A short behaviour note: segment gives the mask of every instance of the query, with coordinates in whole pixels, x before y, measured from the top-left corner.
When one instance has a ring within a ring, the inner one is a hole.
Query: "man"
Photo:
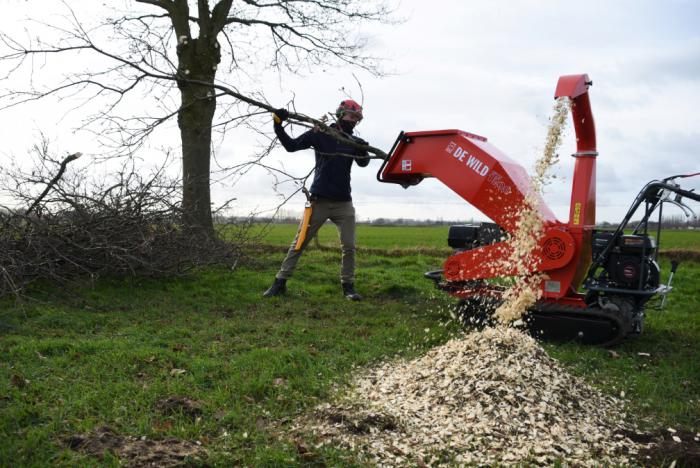
[[[313,182],[310,189],[310,217],[302,220],[294,240],[271,287],[262,295],[266,297],[276,296],[286,293],[286,282],[292,275],[298,261],[307,245],[328,218],[336,225],[339,232],[342,256],[340,276],[343,294],[347,299],[357,301],[362,297],[354,290],[355,247],[355,211],[351,198],[350,175],[353,161],[363,168],[369,163],[366,152],[339,141],[330,135],[315,129],[306,132],[297,138],[291,138],[282,127],[282,122],[288,118],[289,114],[285,109],[278,109],[273,113],[274,131],[283,146],[289,153],[310,148],[315,149],[315,170]],[[357,102],[348,99],[341,102],[336,111],[337,121],[330,126],[343,136],[360,144],[368,143],[353,135],[354,128],[363,119],[362,108]]]

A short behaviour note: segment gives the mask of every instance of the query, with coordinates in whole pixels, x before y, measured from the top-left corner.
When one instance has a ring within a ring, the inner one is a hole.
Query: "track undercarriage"
[[[638,335],[643,331],[644,310],[628,298],[621,296],[613,296],[603,301],[597,301],[584,307],[569,305],[559,302],[539,301],[525,311],[521,320],[516,321],[514,326],[528,330],[535,337],[557,341],[574,341],[579,343],[606,347],[616,345],[626,337]],[[461,285],[437,281],[437,288],[461,297],[454,309],[455,318],[466,326],[479,328],[483,326],[496,324],[498,320],[494,313],[503,302],[501,296],[505,290],[503,286],[467,284]],[[437,272],[430,272],[425,276],[434,278]]]

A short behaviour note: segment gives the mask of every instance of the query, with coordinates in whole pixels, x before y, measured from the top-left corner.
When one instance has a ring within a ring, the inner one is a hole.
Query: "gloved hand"
[[[273,119],[275,124],[280,125],[281,123],[289,118],[289,113],[286,109],[282,108],[278,109],[276,109],[272,115],[273,115]]]
[[[368,155],[367,151],[362,149],[356,148],[355,155],[358,156],[368,156]],[[359,144],[369,146],[369,143],[363,139],[357,137],[353,137],[354,141]]]

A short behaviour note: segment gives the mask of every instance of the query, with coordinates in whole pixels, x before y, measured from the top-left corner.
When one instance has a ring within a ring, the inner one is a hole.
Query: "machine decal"
[[[494,186],[497,190],[503,194],[508,195],[512,194],[512,190],[502,175],[495,171],[490,173],[487,179],[490,184]]]
[[[476,157],[472,155],[466,150],[456,144],[455,142],[451,141],[446,147],[445,151],[459,161],[464,163],[478,174],[483,177],[489,172],[489,167]]]
[[[481,176],[484,177],[489,171],[489,167],[482,162],[482,161],[475,157],[470,154],[467,162],[467,166],[471,168]]]
[[[401,165],[401,167],[402,171],[406,172],[410,172],[412,169],[412,160],[402,160]]]
[[[580,223],[581,202],[576,202],[574,206],[573,225],[579,225]]]

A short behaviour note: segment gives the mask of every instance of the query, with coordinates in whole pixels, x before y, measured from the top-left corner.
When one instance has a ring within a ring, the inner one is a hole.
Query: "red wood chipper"
[[[534,206],[545,226],[525,273],[543,273],[540,287],[541,297],[524,317],[530,329],[547,337],[610,346],[629,335],[642,333],[645,308],[650,308],[652,298],[658,299],[657,306],[662,306],[678,264],[673,261],[667,285],[661,284],[657,260],[662,208],[665,203],[677,205],[689,216],[695,213],[682,201],[684,197],[700,202],[700,195],[680,187],[677,180],[699,174],[680,175],[650,182],[640,192],[617,229],[604,231],[595,229],[597,151],[595,129],[588,92],[592,83],[586,74],[559,77],[554,98],[569,97],[577,145],[568,223],[559,221],[535,189],[525,169],[496,148],[485,137],[459,130],[401,132],[377,175],[378,181],[399,184],[405,188],[420,183],[426,176],[438,179],[493,221],[449,227],[448,243],[456,252],[445,261],[443,270],[427,272],[426,277],[435,281],[437,286],[460,299],[463,309],[497,305],[505,289],[496,279],[524,273],[506,260],[514,253],[513,236],[528,196],[534,198]],[[648,233],[650,216],[658,211],[659,222],[655,238]],[[642,219],[630,224],[632,216],[643,206]]]

